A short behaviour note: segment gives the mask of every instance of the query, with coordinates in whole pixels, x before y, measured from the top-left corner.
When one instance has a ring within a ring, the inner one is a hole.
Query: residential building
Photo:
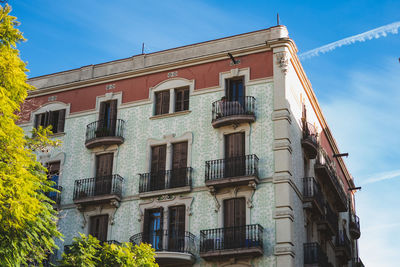
[[[57,257],[79,232],[92,235],[105,242],[150,243],[156,250],[158,264],[165,266],[363,266],[358,256],[357,240],[360,235],[359,221],[354,208],[354,182],[344,162],[297,55],[297,49],[285,26],[279,26],[215,40],[80,68],[33,78],[28,81],[38,89],[30,93],[23,107],[20,124],[28,133],[33,127],[53,125],[54,138],[62,140],[61,146],[39,154],[39,159],[50,168],[50,176],[62,188],[60,202],[55,206],[60,212],[59,227],[65,237]]]

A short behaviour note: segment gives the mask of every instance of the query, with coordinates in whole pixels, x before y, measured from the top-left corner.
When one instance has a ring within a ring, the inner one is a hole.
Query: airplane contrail
[[[400,21],[376,28],[366,32],[349,37],[331,43],[305,52],[298,55],[301,60],[307,59],[312,57],[317,56],[321,53],[326,53],[331,51],[339,47],[352,44],[356,42],[363,42],[367,40],[376,39],[382,37],[386,37],[388,33],[397,34],[400,27]]]

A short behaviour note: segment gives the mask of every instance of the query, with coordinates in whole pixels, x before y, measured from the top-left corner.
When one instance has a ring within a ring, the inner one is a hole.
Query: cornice
[[[101,84],[110,83],[131,78],[138,77],[161,72],[166,72],[174,70],[178,68],[183,68],[202,64],[224,60],[228,59],[226,51],[213,55],[204,57],[200,57],[188,60],[174,62],[169,64],[165,64],[153,67],[149,67],[144,69],[128,71],[95,78],[87,80],[66,83],[55,86],[47,87],[30,91],[27,98],[30,98],[72,90]],[[260,43],[259,45],[244,49],[240,49],[230,52],[233,56],[238,57],[244,56],[256,53],[266,52],[272,50],[263,43]]]

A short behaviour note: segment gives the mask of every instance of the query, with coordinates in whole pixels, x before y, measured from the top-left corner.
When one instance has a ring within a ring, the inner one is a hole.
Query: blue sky
[[[133,1],[123,0],[105,1],[101,0],[59,1],[50,0],[22,1],[9,0],[14,14],[22,23],[20,27],[29,41],[20,45],[22,58],[27,62],[31,77],[132,56],[141,52],[142,41],[146,45],[145,52],[151,52],[270,27],[276,25],[276,13],[279,12],[282,24],[287,26],[290,35],[296,43],[300,53],[388,24],[400,21],[400,1],[234,1]],[[302,60],[303,65],[316,93],[325,115],[342,152],[349,152],[350,156],[345,160],[358,185],[363,189],[357,193],[357,207],[361,222],[360,254],[365,266],[398,266],[398,253],[400,249],[400,211],[399,191],[400,187],[400,122],[400,62],[400,34],[387,34],[387,36],[338,48],[328,53]]]

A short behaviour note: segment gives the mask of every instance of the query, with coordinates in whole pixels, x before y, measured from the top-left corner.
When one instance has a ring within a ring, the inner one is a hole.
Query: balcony
[[[149,233],[139,233],[131,237],[129,241],[134,245],[142,243],[146,243],[150,244],[155,249],[156,253],[155,257],[156,261],[159,265],[164,267],[173,266],[191,266],[195,261],[196,248],[195,241],[196,237],[191,233],[185,231],[184,233],[180,234],[177,233],[169,235],[167,230],[159,230]]]
[[[312,266],[329,267],[333,267],[333,266],[329,261],[328,263],[328,258],[324,251],[322,249],[319,244],[314,242],[315,243],[305,243],[304,246],[304,265],[305,267]]]
[[[117,174],[92,178],[77,180],[75,181],[74,190],[74,194],[73,199],[75,204],[86,205],[102,203],[106,202],[113,203],[116,201],[120,202],[122,195],[122,188],[123,178]]]
[[[360,238],[360,224],[359,217],[356,215],[351,213],[350,215],[350,219],[349,228],[350,235],[353,239],[357,239]]]
[[[190,192],[191,190],[191,186],[192,168],[190,167],[172,170],[162,171],[151,173],[147,173],[139,174],[140,177],[139,182],[139,197],[148,197],[160,195],[179,193]]]
[[[335,206],[339,212],[343,212],[347,211],[348,206],[348,202],[346,194],[344,189],[339,180],[340,179],[337,174],[334,163],[327,154],[324,149],[320,148],[315,166],[315,171],[319,178],[326,184],[327,184],[326,188],[332,193],[334,199]]]
[[[315,159],[317,155],[318,151],[318,144],[317,137],[318,135],[315,128],[312,124],[305,121],[303,123],[303,137],[301,142],[302,144],[303,149],[305,153],[309,159]]]
[[[101,120],[93,122],[87,125],[86,131],[86,135],[85,146],[88,148],[93,148],[98,146],[107,145],[115,145],[113,144],[119,145],[124,142],[124,131],[125,121],[120,119],[115,120],[108,120],[110,121]]]
[[[317,215],[323,215],[324,213],[324,205],[325,201],[320,187],[318,183],[315,181],[314,177],[307,177],[303,178],[303,208],[308,209],[312,211]]]
[[[364,267],[364,265],[360,258],[353,258],[352,260],[351,267]]]
[[[55,202],[53,205],[54,207],[58,207],[60,205],[61,201],[61,197],[62,189],[64,189],[60,186],[52,186],[52,188],[58,190],[58,191],[47,192],[46,195],[49,199]]]
[[[336,257],[340,260],[342,264],[346,264],[352,257],[351,248],[351,243],[347,235],[344,231],[341,230],[337,232],[336,237],[336,245],[335,249],[336,253]]]
[[[258,157],[255,155],[245,155],[247,156],[236,157],[216,160],[206,161],[205,168],[205,182],[206,186],[218,188],[221,187],[237,185],[247,185],[251,182],[259,183],[258,172]]]
[[[330,207],[328,203],[326,203],[325,206],[324,210],[325,210],[319,221],[317,221],[318,229],[318,230],[323,232],[329,237],[333,236],[334,235],[338,232],[338,216]]]
[[[200,256],[206,260],[218,260],[222,258],[229,258],[233,257],[237,258],[244,257],[255,257],[263,255],[263,227],[258,224],[254,224],[252,225],[248,225],[236,227],[231,227],[215,229],[203,230],[200,231]]]
[[[227,101],[224,99],[216,101],[212,103],[212,127],[217,128],[228,125],[237,125],[241,123],[251,123],[255,121],[255,98],[251,96],[244,96],[241,100],[237,101]]]

